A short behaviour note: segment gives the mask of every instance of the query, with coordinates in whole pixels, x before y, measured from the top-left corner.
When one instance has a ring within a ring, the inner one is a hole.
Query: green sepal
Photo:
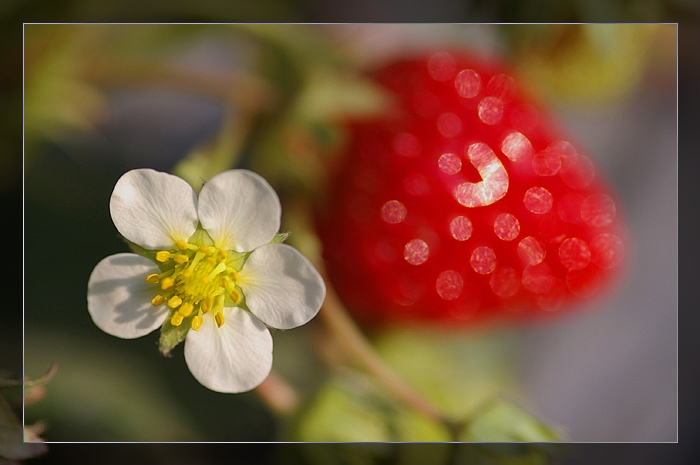
[[[245,263],[252,252],[244,252],[228,251],[229,255],[226,262],[227,266],[231,267],[238,272],[242,269]],[[276,234],[273,238],[268,244],[276,244],[283,243],[292,233],[287,232]],[[237,290],[242,293],[241,289],[237,287]]]
[[[138,255],[143,256],[152,260],[155,261],[155,255],[157,251],[155,250],[148,250],[137,244],[132,242],[125,238],[123,238],[124,242],[128,245],[132,252]]]
[[[172,268],[173,266],[172,262],[162,263],[156,260],[156,255],[159,250],[150,250],[143,247],[130,241],[123,237],[124,242],[129,246],[132,252],[150,260],[159,268],[160,272],[164,272],[167,270]]]
[[[226,265],[232,268],[238,272],[242,269],[245,263],[251,252],[244,252],[228,251],[228,257],[226,261]]]
[[[214,242],[210,235],[207,232],[201,225],[201,223],[198,223],[197,228],[190,238],[188,240],[189,243],[194,244],[200,246],[214,246]]]
[[[182,323],[178,326],[173,326],[171,323],[172,316],[175,311],[174,310],[169,313],[168,317],[162,325],[158,344],[160,352],[167,357],[171,356],[171,350],[184,340],[191,327],[191,320],[196,313],[184,319]]]
[[[291,234],[291,232],[283,232],[285,233],[280,233],[275,235],[273,239],[269,242],[271,244],[275,244],[284,243],[288,238]]]

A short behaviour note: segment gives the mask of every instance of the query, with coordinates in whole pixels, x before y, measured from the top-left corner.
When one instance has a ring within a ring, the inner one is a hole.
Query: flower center
[[[161,291],[150,301],[154,307],[166,304],[174,311],[170,321],[173,326],[180,326],[184,319],[194,314],[191,320],[191,328],[198,331],[203,323],[202,314],[212,311],[219,328],[224,324],[223,308],[226,298],[230,299],[234,305],[240,303],[242,298],[240,291],[236,288],[237,272],[230,264],[228,252],[212,246],[200,246],[179,241],[175,245],[176,249],[172,251],[163,250],[156,253],[156,261],[162,263],[164,271],[158,274],[151,274],[146,277],[146,282],[159,285]]]

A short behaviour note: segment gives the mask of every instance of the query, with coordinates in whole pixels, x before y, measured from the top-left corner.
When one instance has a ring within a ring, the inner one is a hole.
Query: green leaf
[[[496,399],[482,407],[477,415],[471,419],[462,437],[463,441],[476,442],[555,442],[561,440],[560,434],[540,421],[524,409],[509,401],[502,399]]]
[[[450,440],[449,434],[443,426],[397,403],[389,397],[373,378],[349,369],[337,371],[318,391],[311,405],[300,420],[298,430],[299,440],[314,442],[377,442],[398,441],[407,442],[420,441],[438,442]]]
[[[371,379],[358,373],[346,372],[335,376],[318,391],[311,406],[300,422],[298,432],[299,440],[311,442],[386,442],[392,439],[385,415],[388,400],[381,393]]]
[[[517,393],[515,374],[517,346],[513,333],[452,333],[440,331],[395,330],[378,335],[374,342],[378,353],[399,376],[452,420],[463,421],[465,425],[456,440],[468,442],[549,442],[561,440],[560,434],[537,419],[524,409],[504,398],[503,393]],[[350,371],[338,371],[321,389],[299,423],[298,433],[302,441],[348,441],[445,442],[455,440],[445,426],[392,399],[375,379]],[[538,464],[547,459],[550,452],[541,447],[534,449],[531,444],[510,447],[483,447],[470,456],[474,463],[489,463]],[[412,453],[396,463],[421,463]],[[440,449],[440,453],[446,457],[456,451]]]
[[[466,418],[487,401],[504,392],[516,394],[518,390],[514,372],[516,349],[514,335],[509,333],[452,333],[444,331],[394,330],[379,335],[375,341],[377,352],[403,379],[436,405],[457,419]]]
[[[340,117],[351,116],[358,117],[375,115],[383,111],[387,108],[389,101],[384,91],[367,79],[349,75],[338,69],[320,65],[315,67],[307,67],[306,81],[304,87],[296,99],[293,111],[296,118],[301,121],[327,122],[337,121]]]

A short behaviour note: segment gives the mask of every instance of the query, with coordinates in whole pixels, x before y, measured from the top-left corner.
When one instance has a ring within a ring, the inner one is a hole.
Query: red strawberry
[[[361,322],[370,323],[397,321],[472,321],[484,318],[550,313],[598,293],[621,267],[625,254],[624,235],[619,206],[598,169],[563,136],[543,110],[526,97],[508,71],[498,65],[461,54],[443,52],[397,63],[377,72],[373,77],[393,95],[396,103],[385,117],[355,122],[350,127],[350,141],[337,175],[332,179],[327,205],[317,215],[318,230],[322,241],[329,278],[342,299]]]

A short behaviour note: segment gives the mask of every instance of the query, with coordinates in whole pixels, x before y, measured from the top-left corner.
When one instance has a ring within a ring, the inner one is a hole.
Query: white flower
[[[221,392],[242,392],[254,388],[267,377],[272,365],[272,337],[267,327],[286,329],[304,325],[317,314],[324,299],[326,290],[322,279],[307,259],[291,246],[271,242],[280,227],[281,207],[276,193],[262,177],[249,171],[233,170],[220,173],[204,184],[198,198],[190,186],[179,177],[147,169],[138,169],[126,173],[117,182],[110,200],[111,215],[117,229],[126,239],[143,248],[134,247],[139,253],[123,253],[110,256],[99,262],[91,274],[88,285],[88,309],[95,324],[106,333],[123,338],[135,338],[148,334],[169,320],[172,326],[190,325],[185,340],[185,359],[190,370],[197,380],[210,389]]]

